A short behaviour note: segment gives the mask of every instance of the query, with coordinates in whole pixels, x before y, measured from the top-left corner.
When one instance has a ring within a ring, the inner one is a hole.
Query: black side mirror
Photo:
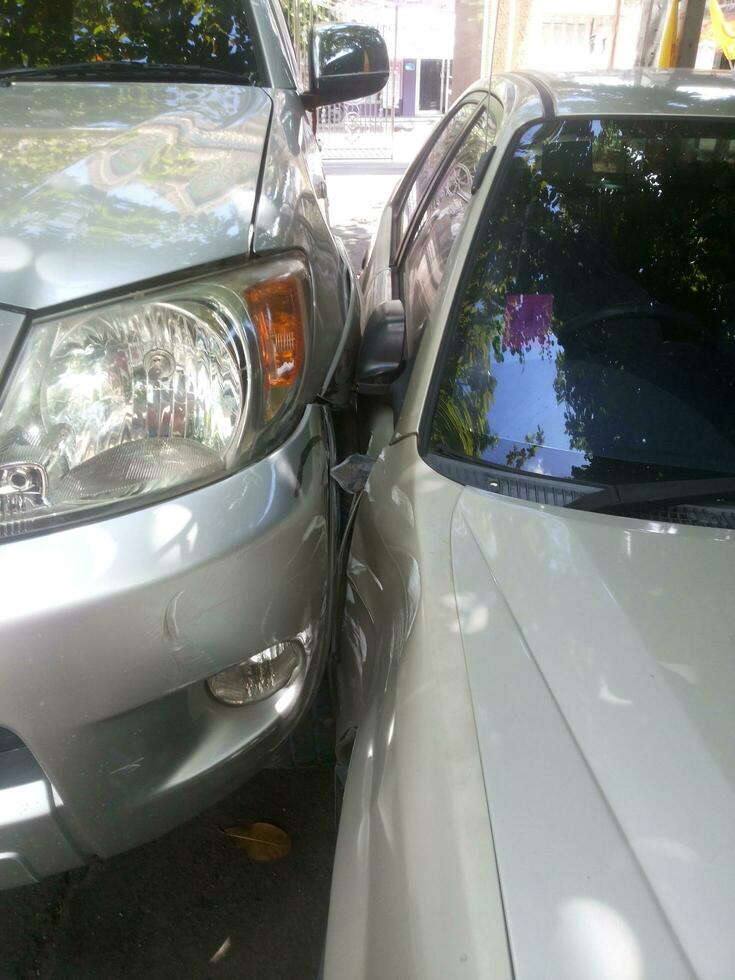
[[[328,24],[313,28],[310,49],[310,91],[301,96],[307,108],[314,109],[320,106],[362,98],[379,92],[386,84],[391,69],[386,44],[379,31],[372,27],[355,24]]]
[[[391,300],[382,303],[373,310],[366,324],[357,361],[356,375],[357,389],[359,393],[369,395],[390,395],[392,383],[399,377],[405,365],[405,345],[406,325],[404,308],[400,300]]]

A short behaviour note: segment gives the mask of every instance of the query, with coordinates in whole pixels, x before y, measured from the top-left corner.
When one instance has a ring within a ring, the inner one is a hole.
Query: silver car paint
[[[156,506],[50,534],[0,543],[0,657],[4,680],[0,694],[0,725],[16,732],[27,746],[0,756],[0,888],[31,881],[79,863],[89,854],[110,855],[158,835],[213,802],[265,762],[309,703],[326,654],[331,621],[335,491],[327,478],[334,445],[327,411],[310,406],[285,446],[228,479]],[[0,90],[0,149],[3,223],[0,227],[0,377],[24,319],[22,308],[36,310],[63,302],[77,308],[102,293],[161,275],[189,277],[192,265],[302,248],[312,268],[315,331],[309,359],[311,395],[340,380],[359,329],[359,300],[345,259],[326,226],[325,184],[271,3],[253,0],[269,82],[288,91],[182,84],[22,83]],[[275,642],[299,636],[309,659],[278,696],[240,709],[219,704],[205,692],[204,678]],[[271,174],[256,203],[260,176]]]
[[[272,106],[271,98],[261,89],[239,86],[152,83],[24,82],[0,88],[0,151],[3,160],[0,187],[0,302],[33,311],[239,255],[247,256],[258,180]]]
[[[360,725],[351,760],[334,870],[326,956],[325,980],[486,978],[502,974],[510,951],[517,980],[653,980],[686,977],[731,980],[735,956],[727,917],[735,902],[731,839],[735,807],[735,774],[729,722],[733,700],[731,584],[735,567],[732,534],[589,515],[568,526],[566,513],[467,490],[430,470],[417,454],[416,437],[431,385],[442,337],[489,187],[518,128],[543,116],[543,104],[528,79],[515,76],[492,81],[507,110],[494,158],[468,210],[416,360],[396,430],[372,472],[357,518],[349,569],[348,604],[341,651],[344,726]],[[723,73],[641,73],[544,79],[557,112],[735,116],[735,83]],[[464,852],[477,832],[486,836],[485,866],[458,860],[444,864],[436,849]],[[407,591],[392,580],[410,566],[415,596],[409,631],[392,626],[407,618]],[[499,869],[503,903],[480,902],[475,890]],[[463,951],[447,966],[424,953],[435,950],[437,935],[447,948]],[[456,697],[460,675],[466,678],[473,722],[466,732],[468,703]],[[461,815],[447,812],[443,793],[464,794]],[[447,766],[462,759],[468,780],[450,784]],[[478,794],[483,796],[489,823],[484,830],[473,820]],[[430,726],[418,708],[434,696]],[[482,767],[483,787],[473,783],[476,764]],[[388,899],[405,895],[401,911]],[[424,849],[410,846],[415,832]],[[507,923],[508,942],[498,938]],[[464,655],[456,660],[459,635]]]
[[[318,661],[324,656],[330,592],[330,547],[328,462],[322,410],[312,406],[291,439],[279,451],[226,480],[168,502],[119,517],[0,545],[0,669],[5,680],[0,690],[0,720],[21,737],[45,773],[55,801],[54,818],[77,853],[108,856],[162,833],[241,782],[284,735],[319,674]],[[274,643],[301,635],[313,660],[307,678],[300,677],[293,702],[275,697],[239,710],[219,704],[204,691],[204,678]],[[34,878],[59,869],[58,864],[44,865],[49,844],[21,811],[4,810],[0,822],[0,852],[18,852]],[[0,887],[4,882],[4,865],[0,859]]]
[[[663,70],[637,67],[628,71],[602,72],[573,72],[550,75],[538,72],[532,74],[551,94],[555,114],[559,116],[584,115],[634,115],[687,116],[733,118],[732,100],[735,93],[735,81],[729,73],[717,71]]]
[[[729,737],[728,711],[709,711],[710,700],[686,679],[702,669],[702,621],[711,624],[703,646],[709,671],[715,663],[722,702],[732,701],[727,636],[733,632],[732,616],[702,616],[696,594],[682,605],[690,567],[711,568],[704,550],[715,558],[713,606],[721,609],[732,575],[732,534],[687,527],[684,541],[644,523],[582,514],[570,530],[565,513],[464,488],[431,470],[418,454],[415,437],[388,446],[373,469],[355,528],[349,562],[346,616],[341,645],[341,688],[363,704],[346,787],[333,879],[324,980],[444,980],[507,977],[564,980],[728,980],[733,957],[728,926],[734,879],[728,843],[735,805],[721,765]],[[702,732],[712,736],[706,752],[700,750]]]
[[[515,967],[519,977],[549,975],[574,980],[624,976],[727,979],[735,963],[731,911],[735,905],[735,854],[731,845],[735,810],[735,771],[731,719],[735,690],[732,650],[735,610],[729,599],[735,566],[735,532],[544,508],[468,488],[463,491],[452,517],[452,570]],[[617,951],[616,973],[606,962],[611,947]]]
[[[512,976],[475,723],[453,590],[448,516],[463,488],[435,475],[418,457],[414,439],[405,439],[386,450],[374,467],[360,507],[349,561],[346,616],[340,653],[342,682],[352,685],[363,708],[346,784],[334,867],[324,971],[325,980],[511,980]]]

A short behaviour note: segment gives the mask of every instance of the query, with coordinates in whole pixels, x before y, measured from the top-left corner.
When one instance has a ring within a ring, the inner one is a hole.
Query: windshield
[[[126,62],[173,65],[223,70],[240,75],[251,84],[258,84],[252,33],[245,0],[0,0],[0,70],[53,67],[83,63]]]
[[[533,127],[522,139],[498,191],[466,291],[445,366],[431,433],[432,449],[517,470],[600,485],[735,473],[735,256],[733,224],[735,181],[735,125],[722,122],[586,119]]]

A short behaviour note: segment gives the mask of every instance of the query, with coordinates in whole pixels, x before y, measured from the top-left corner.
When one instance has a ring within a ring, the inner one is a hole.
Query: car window
[[[604,120],[585,119],[532,128],[521,140],[498,190],[450,343],[431,431],[432,449],[534,474],[603,485],[735,473],[735,239],[732,232],[732,202],[735,191],[735,125],[711,120]]]
[[[437,183],[425,208],[407,251],[400,270],[410,352],[415,348],[420,330],[428,315],[441,282],[449,255],[462,223],[466,209],[470,201],[473,179],[480,157],[495,138],[494,122],[483,111],[458,146],[451,161]]]
[[[399,219],[398,242],[402,241],[427,189],[451,148],[454,142],[469,122],[477,107],[477,102],[464,102],[448,119],[438,134],[417,172],[402,206]]]
[[[156,3],[131,2],[126,0],[36,0],[32,3],[10,4],[11,12],[0,17],[0,70],[117,61],[214,68],[237,73],[253,84],[260,84],[256,67],[252,30],[245,0],[162,0]]]

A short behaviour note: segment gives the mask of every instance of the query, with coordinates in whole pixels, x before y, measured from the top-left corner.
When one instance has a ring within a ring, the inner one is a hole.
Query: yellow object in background
[[[676,58],[678,42],[678,22],[679,0],[671,0],[662,38],[658,62],[658,67],[663,68],[671,68],[676,66]]]
[[[709,0],[709,8],[713,34],[716,43],[732,66],[733,61],[735,61],[735,30],[732,25],[727,22],[720,6],[717,0]]]

